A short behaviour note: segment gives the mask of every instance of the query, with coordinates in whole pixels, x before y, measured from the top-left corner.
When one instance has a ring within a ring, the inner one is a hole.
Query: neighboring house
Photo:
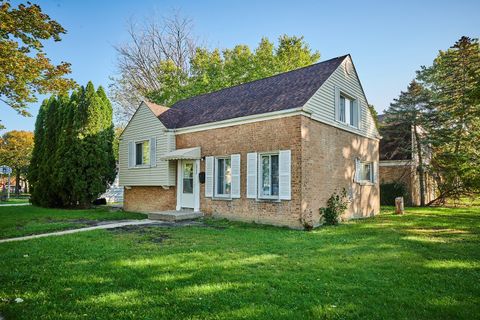
[[[397,136],[390,138],[388,134],[383,135],[383,130],[386,130],[385,125],[385,115],[379,115],[378,120],[382,137],[380,144],[380,158],[379,171],[381,184],[392,183],[400,183],[405,186],[407,193],[406,203],[409,205],[420,205],[420,184],[418,168],[418,158],[416,152],[415,136],[413,132],[413,128],[405,128],[405,130],[400,130],[396,129]],[[435,199],[435,183],[432,177],[425,173],[425,203]],[[429,163],[428,153],[425,157],[425,164]],[[425,134],[421,130],[419,134]],[[399,132],[405,132],[401,135]]]
[[[231,219],[301,228],[306,224],[317,225],[321,222],[319,209],[326,206],[327,199],[336,191],[347,190],[351,201],[343,219],[372,216],[379,212],[378,160],[379,154],[379,135],[369,110],[366,98],[350,56],[346,55],[292,71],[180,101],[168,109],[148,102],[141,104],[122,134],[120,144],[120,184],[125,187],[124,210],[147,212],[190,209],[205,214]]]

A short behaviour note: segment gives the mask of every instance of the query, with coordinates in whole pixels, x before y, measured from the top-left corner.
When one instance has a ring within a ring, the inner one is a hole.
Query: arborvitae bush
[[[47,207],[87,207],[112,183],[115,177],[115,160],[113,148],[114,131],[112,121],[112,108],[104,91],[100,86],[97,91],[90,81],[86,87],[78,88],[70,97],[62,96],[52,97],[48,100],[44,101],[37,118],[35,129],[35,142],[29,174],[29,180],[32,186],[32,202],[37,205]]]

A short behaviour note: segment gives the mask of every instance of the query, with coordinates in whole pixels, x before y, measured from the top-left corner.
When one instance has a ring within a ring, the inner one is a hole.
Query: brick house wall
[[[319,209],[325,206],[328,199],[335,190],[340,191],[345,188],[350,198],[350,203],[342,219],[358,218],[372,216],[379,213],[379,183],[362,185],[354,182],[355,164],[355,158],[365,161],[378,161],[379,153],[379,145],[378,141],[354,134],[310,119],[302,116],[302,126],[301,130],[302,140],[302,210],[305,217],[310,216],[314,225],[321,223]]]
[[[353,182],[355,157],[370,161],[378,161],[378,141],[360,136],[310,119],[301,115],[256,122],[234,126],[176,135],[176,149],[195,147],[201,147],[202,158],[206,156],[225,156],[233,154],[241,154],[240,199],[226,199],[205,198],[205,185],[200,183],[200,210],[207,215],[241,221],[262,223],[302,229],[305,219],[313,219],[313,224],[318,225],[320,221],[319,208],[326,206],[326,201],[335,189],[339,190],[345,187],[353,199],[343,218],[349,218],[370,216],[379,212],[379,193],[378,184],[361,186]],[[287,201],[246,199],[247,152],[267,152],[291,149],[291,200]],[[176,187],[165,189],[159,187],[133,187],[125,190],[125,210],[147,212],[176,209]],[[200,172],[205,172],[205,160],[200,162]]]
[[[168,187],[168,189],[158,186],[135,186],[133,187],[124,188],[124,210],[134,212],[145,212],[143,213],[162,211],[171,210],[175,210],[176,206],[176,187]]]
[[[205,185],[201,183],[200,194],[200,210],[208,215],[242,221],[262,223],[300,228],[301,198],[300,186],[301,172],[301,138],[300,134],[301,116],[294,116],[263,121],[204,131],[176,135],[176,145],[178,149],[200,146],[202,156],[219,156],[235,154],[241,154],[240,198],[230,200],[205,198]],[[258,201],[254,199],[246,199],[246,192],[247,152],[265,152],[282,150],[291,149],[291,163],[292,199],[288,201]],[[205,171],[205,161],[201,161],[200,171]]]

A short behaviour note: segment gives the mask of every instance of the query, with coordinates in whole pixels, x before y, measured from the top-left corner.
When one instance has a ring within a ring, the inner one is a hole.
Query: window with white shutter
[[[247,198],[257,198],[257,164],[258,166],[257,159],[257,153],[248,153],[247,156]]]
[[[231,155],[231,198],[240,198],[240,194],[241,192],[240,188],[241,172],[241,155],[239,154],[233,154],[235,155]]]
[[[213,195],[213,189],[214,169],[214,157],[209,156],[205,158],[205,197],[212,197]]]
[[[291,150],[283,150],[279,152],[279,199],[284,200],[291,200]]]

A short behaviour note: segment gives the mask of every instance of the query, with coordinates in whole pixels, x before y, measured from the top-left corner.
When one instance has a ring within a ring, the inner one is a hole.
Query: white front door
[[[191,160],[183,160],[181,166],[181,179],[182,179],[181,183],[182,187],[181,193],[181,208],[194,208],[194,167],[195,163]]]

